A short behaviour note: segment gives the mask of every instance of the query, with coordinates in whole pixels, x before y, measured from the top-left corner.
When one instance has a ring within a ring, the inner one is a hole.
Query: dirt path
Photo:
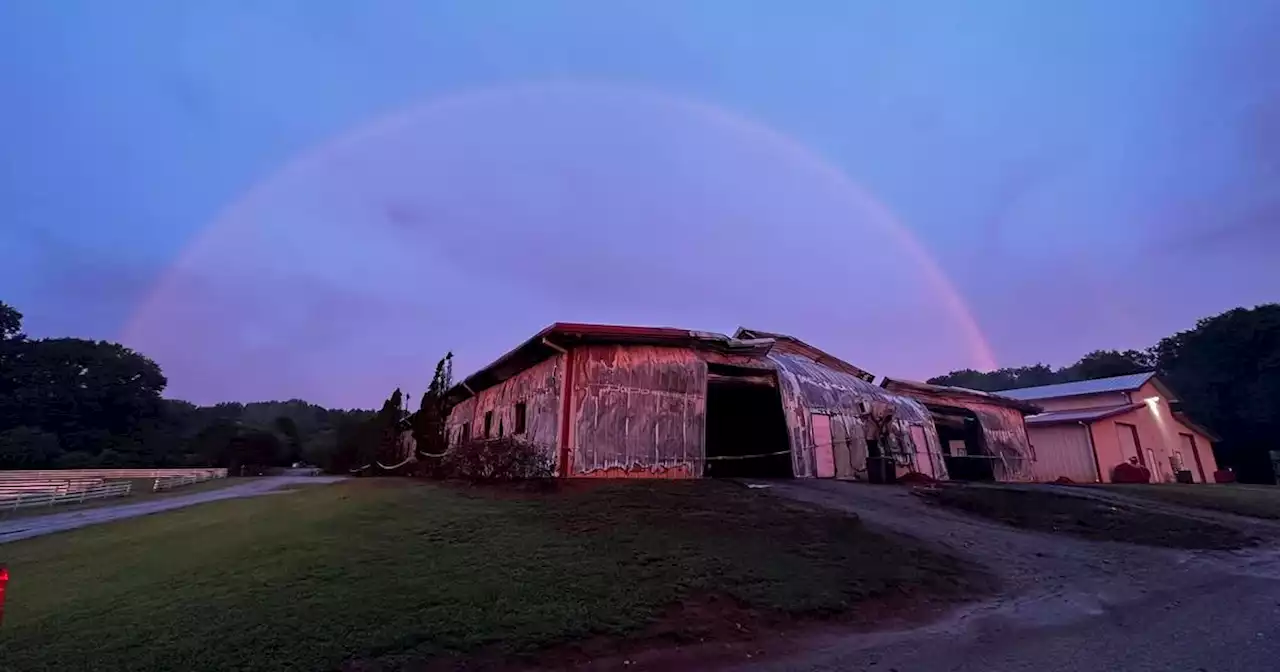
[[[1253,669],[1248,662],[1280,654],[1280,551],[1274,545],[1246,551],[1186,551],[1097,542],[1015,529],[930,505],[903,488],[820,481],[773,483],[773,491],[786,497],[857,513],[867,524],[915,537],[987,567],[1003,578],[1007,589],[1002,597],[959,610],[940,622],[910,631],[823,636],[805,644],[803,653],[743,667],[768,670],[887,669],[918,670],[1052,670],[1116,668],[1133,669]],[[1263,531],[1250,520],[1249,530]]]
[[[0,544],[86,526],[176,509],[207,502],[266,494],[285,486],[307,484],[320,484],[338,481],[343,477],[307,476],[280,476],[256,479],[218,489],[130,504],[126,503],[46,515],[19,518],[0,522]]]

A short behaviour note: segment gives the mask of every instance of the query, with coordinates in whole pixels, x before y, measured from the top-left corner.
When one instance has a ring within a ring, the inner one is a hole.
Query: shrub
[[[548,478],[554,475],[554,466],[551,460],[540,447],[534,444],[512,438],[488,439],[475,439],[455,445],[444,457],[437,460],[430,458],[423,459],[421,473],[435,477],[458,478],[474,481],[501,481]],[[431,463],[438,462],[438,466]]]

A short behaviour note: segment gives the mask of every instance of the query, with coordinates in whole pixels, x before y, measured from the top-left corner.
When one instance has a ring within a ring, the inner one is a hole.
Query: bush
[[[472,440],[453,446],[443,458],[424,458],[418,471],[421,475],[442,478],[457,478],[475,481],[502,481],[549,478],[555,474],[552,460],[537,445],[510,438],[485,440]]]

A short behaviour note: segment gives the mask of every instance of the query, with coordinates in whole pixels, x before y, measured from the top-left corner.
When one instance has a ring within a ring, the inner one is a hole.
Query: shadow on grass
[[[1045,491],[983,486],[971,487],[953,485],[919,492],[920,496],[935,504],[960,510],[1016,527],[1044,532],[1061,533],[1098,541],[1114,541],[1169,548],[1215,550],[1238,549],[1257,544],[1254,538],[1235,529],[1205,521],[1084,497]]]

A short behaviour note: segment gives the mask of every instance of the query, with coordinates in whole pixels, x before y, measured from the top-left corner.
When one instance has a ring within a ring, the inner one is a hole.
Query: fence
[[[103,469],[24,470],[0,470],[0,483],[17,480],[59,480],[90,479],[111,480],[158,478],[173,476],[192,476],[211,473],[213,478],[227,477],[227,468],[197,467],[195,468]]]
[[[206,481],[222,477],[209,473],[191,475],[176,475],[159,477],[154,480],[153,487],[153,492],[158,492]]]
[[[59,493],[51,492],[32,492],[6,496],[0,494],[0,512],[9,513],[28,508],[49,507],[62,504],[82,503],[90,500],[129,495],[133,484],[125,481],[114,483],[103,483],[96,486],[75,491]]]

